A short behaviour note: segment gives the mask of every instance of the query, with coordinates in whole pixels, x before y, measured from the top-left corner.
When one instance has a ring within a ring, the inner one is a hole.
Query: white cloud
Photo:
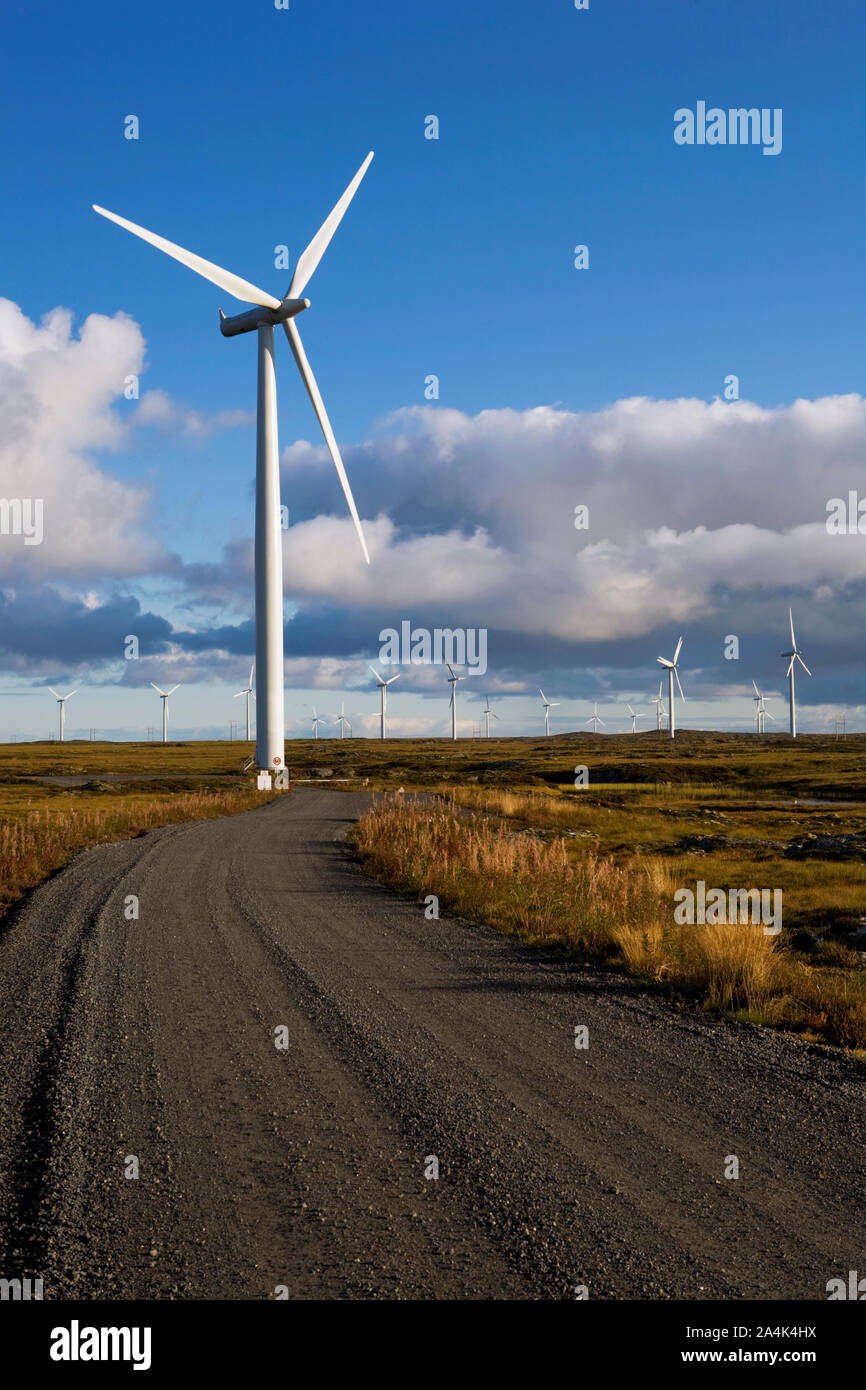
[[[166,567],[168,558],[159,543],[145,532],[150,497],[144,489],[110,476],[87,456],[96,449],[118,450],[125,438],[125,426],[111,407],[123,391],[125,376],[141,372],[145,346],[139,327],[125,314],[88,316],[75,338],[70,311],[56,308],[35,326],[12,301],[0,298],[0,490],[6,498],[37,498],[43,500],[44,538],[41,545],[24,546],[20,537],[0,536],[0,576],[19,574],[34,583],[49,573],[61,576],[133,575]]]

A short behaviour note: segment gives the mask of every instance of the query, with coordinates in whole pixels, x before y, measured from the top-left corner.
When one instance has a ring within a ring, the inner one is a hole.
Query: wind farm
[[[519,6],[348,6],[228,3],[194,15],[156,0],[146,7],[19,6],[4,30],[8,214],[0,226],[0,1026],[0,1299],[61,1309],[6,1321],[6,1358],[25,1377],[51,1361],[116,1361],[159,1373],[180,1330],[198,1377],[286,1374],[288,1318],[269,1305],[341,1302],[577,1303],[581,1353],[632,1378],[685,1361],[811,1361],[833,1382],[858,1362],[860,1329],[853,1305],[866,1288],[862,1147],[866,1082],[866,495],[863,477],[861,128],[850,118],[863,44],[860,8],[732,0],[714,27],[696,4]]]

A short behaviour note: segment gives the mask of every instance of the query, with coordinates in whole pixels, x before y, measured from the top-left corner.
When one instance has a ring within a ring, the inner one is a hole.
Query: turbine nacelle
[[[220,330],[223,336],[228,337],[235,336],[258,329],[262,325],[276,326],[309,308],[311,303],[308,298],[296,299],[286,297],[276,309],[260,306],[237,315],[227,316],[220,308]]]

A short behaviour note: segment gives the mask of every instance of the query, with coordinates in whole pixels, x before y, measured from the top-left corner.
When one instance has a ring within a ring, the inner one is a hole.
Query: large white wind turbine
[[[593,724],[593,733],[597,734],[599,723],[602,727],[606,727],[603,721],[598,714],[597,701],[594,704],[594,712],[590,719],[584,722],[587,724]]]
[[[242,696],[246,696],[246,740],[250,741],[251,734],[250,717],[250,698],[255,698],[253,690],[253,677],[255,662],[251,667],[248,687],[241,691],[236,693],[235,698]]]
[[[167,743],[168,707],[167,702],[169,697],[179,686],[179,684],[175,685],[172,689],[167,692],[162,691],[155,683],[151,682],[152,687],[158,692],[163,702],[163,735],[162,739],[163,743]]]
[[[94,210],[166,253],[237,299],[256,306],[251,310],[227,318],[220,308],[220,330],[226,338],[255,330],[258,338],[257,439],[255,557],[256,663],[259,675],[256,763],[260,770],[282,769],[285,760],[282,549],[274,340],[274,327],[282,324],[338,474],[367,564],[369,556],[358,513],[331,425],[293,318],[309,307],[310,300],[300,297],[330,242],[373,157],[371,152],[299,259],[286,295],[280,299],[213,263],[95,204]]]
[[[549,710],[554,707],[558,707],[560,702],[548,702],[543,691],[539,687],[539,691],[544,708],[545,730],[545,735],[549,736],[550,732],[549,727]]]
[[[64,741],[65,721],[65,702],[77,692],[77,689],[62,697],[52,688],[48,687],[51,692],[55,697],[59,704],[59,741]]]
[[[451,686],[450,706],[451,710],[452,737],[453,741],[457,739],[456,698],[456,686],[459,681],[466,677],[455,675],[452,665],[446,663],[451,674],[448,679]]]
[[[795,663],[799,662],[808,675],[812,674],[806,665],[796,644],[792,614],[792,610],[789,607],[789,620],[791,643],[791,650],[780,654],[785,658],[789,659],[787,674],[789,681],[790,715],[790,731],[792,739],[797,737],[796,722],[795,686],[794,671]]]
[[[643,715],[635,712],[628,702],[626,704],[626,708],[632,720],[631,734],[636,734],[636,723],[638,718],[643,717]]]
[[[661,721],[662,717],[663,702],[662,693],[662,683],[660,680],[658,695],[652,698],[650,702],[656,705],[657,721],[657,731],[661,733],[662,725]]]
[[[485,707],[482,713],[485,721],[485,737],[489,739],[490,733],[490,719],[492,718],[499,721],[499,717],[490,706],[489,701],[489,696],[485,696]]]
[[[669,686],[669,718],[668,722],[670,738],[674,739],[675,733],[674,677],[681,697],[685,701],[685,696],[680,681],[678,671],[678,660],[684,638],[680,636],[672,661],[658,656],[657,661],[668,670]]]
[[[401,676],[399,672],[386,681],[371,665],[369,667],[379,684],[380,688],[381,701],[380,718],[380,736],[383,741],[386,737],[386,695],[387,687]]]
[[[318,740],[318,727],[320,723],[327,722],[318,716],[314,706],[312,709],[312,725],[314,738]]]

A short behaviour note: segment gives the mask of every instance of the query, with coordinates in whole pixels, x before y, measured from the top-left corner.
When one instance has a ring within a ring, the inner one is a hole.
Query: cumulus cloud
[[[768,409],[749,402],[627,399],[599,411],[575,413],[544,406],[525,411],[489,410],[472,417],[451,409],[413,407],[391,414],[377,437],[345,453],[363,512],[366,497],[388,512],[365,524],[374,565],[367,571],[345,516],[326,452],[305,443],[292,445],[282,455],[284,498],[298,521],[285,536],[286,591],[302,604],[327,600],[361,610],[397,603],[458,623],[469,610],[487,625],[570,641],[609,641],[639,634],[660,623],[694,623],[713,614],[735,593],[743,606],[756,595],[807,593],[823,604],[866,579],[866,546],[859,537],[830,536],[825,528],[829,497],[845,496],[861,475],[866,399],[852,394]],[[589,530],[574,529],[577,505],[588,507]]]
[[[43,500],[43,543],[26,547],[20,535],[0,535],[0,579],[20,574],[37,583],[48,574],[87,577],[140,574],[166,568],[171,563],[161,544],[146,530],[149,502],[147,490],[111,476],[88,456],[95,450],[117,450],[125,439],[125,427],[111,405],[122,395],[125,377],[141,372],[145,346],[139,327],[126,314],[88,316],[75,338],[71,312],[57,307],[35,326],[12,301],[0,298],[0,486],[4,497]]]
[[[255,415],[249,411],[237,409],[221,411],[210,414],[181,406],[162,390],[156,389],[144,393],[134,417],[135,424],[155,427],[166,433],[178,434],[203,440],[227,429],[247,427],[255,424]]]

